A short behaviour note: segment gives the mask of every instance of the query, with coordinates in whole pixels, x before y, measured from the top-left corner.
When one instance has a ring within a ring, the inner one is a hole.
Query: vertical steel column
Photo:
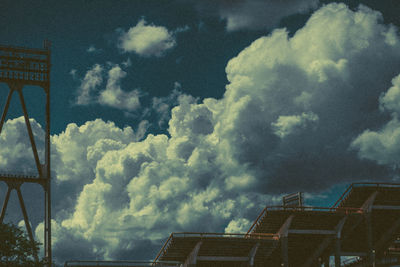
[[[52,267],[52,262],[51,239],[51,179],[50,156],[51,153],[50,148],[50,82],[47,88],[44,88],[46,95],[46,120],[45,153],[45,177],[46,181],[44,191],[45,189],[45,227],[44,231],[45,236],[44,240],[45,244],[45,256],[48,267]],[[48,60],[50,61],[50,57]],[[50,54],[49,52],[49,58]]]
[[[40,162],[39,158],[35,141],[33,135],[32,129],[30,123],[29,118],[24,99],[22,92],[22,86],[20,85],[14,85],[14,90],[17,90],[20,100],[24,115],[24,117],[30,140],[34,156],[34,157],[38,172],[40,178],[43,178],[41,165]]]
[[[6,115],[7,114],[10,102],[13,92],[13,91],[10,87],[10,89],[7,99],[5,106],[3,110],[3,111],[0,123],[0,133],[1,133],[3,125],[5,121]]]
[[[11,191],[12,191],[12,189],[9,185],[8,188],[8,190],[6,194],[5,200],[4,200],[2,209],[0,217],[0,223],[2,223],[5,215],[9,199]]]
[[[25,225],[31,242],[34,244],[34,240],[32,231],[30,223],[28,217],[23,199],[22,194],[20,190],[20,185],[21,184],[17,185],[15,189],[16,189],[20,204],[21,209],[23,214]],[[38,256],[36,252],[34,252],[34,256],[37,263],[39,261]]]

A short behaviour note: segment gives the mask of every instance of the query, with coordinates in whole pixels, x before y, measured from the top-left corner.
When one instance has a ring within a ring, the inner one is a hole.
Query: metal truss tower
[[[18,93],[27,130],[29,137],[37,170],[37,175],[31,176],[16,174],[0,174],[0,181],[6,182],[8,189],[3,204],[0,216],[0,223],[2,223],[5,216],[10,194],[12,190],[16,190],[23,216],[27,232],[31,242],[34,242],[33,235],[20,187],[25,183],[33,183],[40,184],[44,190],[44,256],[45,266],[52,267],[51,238],[51,205],[50,148],[50,70],[51,66],[50,59],[50,42],[45,39],[43,49],[36,49],[20,47],[0,46],[0,82],[8,84],[9,92],[4,108],[0,122],[0,136],[10,104],[13,93]],[[44,164],[40,161],[34,137],[32,131],[22,89],[27,85],[40,87],[44,90],[46,99],[45,110],[45,153]],[[38,260],[38,255],[35,255],[35,259]]]

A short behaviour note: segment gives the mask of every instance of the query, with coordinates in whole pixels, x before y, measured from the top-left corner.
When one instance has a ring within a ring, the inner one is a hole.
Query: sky
[[[304,191],[307,205],[331,206],[347,186],[356,181],[398,182],[400,158],[400,3],[396,1],[262,0],[244,0],[98,1],[1,0],[0,5],[0,44],[41,48],[44,38],[52,42],[51,97],[52,235],[54,260],[60,264],[71,259],[140,260],[153,259],[171,232],[245,232],[265,205],[280,205],[283,194]],[[34,161],[18,101],[14,98],[0,139],[0,172],[35,173]],[[27,86],[24,91],[41,158],[44,150],[44,94],[41,88]],[[22,189],[36,238],[43,243],[43,193],[40,186],[24,185]],[[23,224],[15,193],[11,198],[6,220]],[[4,104],[8,91],[7,84],[0,84],[0,105]],[[4,196],[7,187],[0,183],[0,198]]]

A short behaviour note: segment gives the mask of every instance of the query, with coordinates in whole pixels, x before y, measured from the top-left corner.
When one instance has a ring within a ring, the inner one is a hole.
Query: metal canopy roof
[[[297,229],[334,230],[338,222],[347,215],[352,214],[361,214],[362,212],[360,208],[335,208],[313,207],[295,207],[273,206],[267,206],[260,214],[247,233],[277,233],[289,216],[294,215],[293,221],[290,228]]]
[[[217,257],[218,257],[218,261],[244,261],[248,260],[249,255],[252,249],[257,245],[258,247],[258,251],[262,251],[262,253],[256,253],[261,256],[256,258],[258,260],[262,260],[262,258],[269,255],[275,248],[278,244],[278,239],[276,235],[266,234],[253,234],[249,235],[243,234],[206,233],[187,233],[172,233],[157,256],[154,262],[175,261],[184,262],[195,248],[197,244],[202,243],[198,252],[198,261],[211,261]]]
[[[400,206],[400,184],[390,183],[355,183],[350,185],[347,189],[342,195],[336,202],[333,206],[333,208],[340,207],[346,207],[360,208],[370,196],[373,192],[378,192],[378,193],[374,201],[374,205],[381,205]]]
[[[123,260],[115,261],[100,261],[80,260],[71,260],[65,262],[64,267],[145,267],[149,266],[158,267],[176,267],[180,265],[178,263],[170,262],[166,262],[162,264],[155,264],[151,261],[121,261]]]

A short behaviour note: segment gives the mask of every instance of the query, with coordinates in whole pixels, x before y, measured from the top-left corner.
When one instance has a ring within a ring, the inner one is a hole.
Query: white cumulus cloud
[[[400,75],[398,75],[392,80],[392,84],[393,86],[384,94],[382,96],[380,100],[381,108],[384,110],[395,112],[395,114],[400,114]]]
[[[248,220],[244,218],[239,218],[241,219],[233,220],[231,221],[225,229],[225,233],[244,233],[248,231],[251,225],[251,222]]]
[[[310,123],[314,123],[318,121],[318,116],[312,113],[303,113],[300,115],[284,116],[280,116],[277,121],[271,124],[274,129],[274,133],[278,136],[282,138],[294,132],[298,129],[303,129],[309,125]]]
[[[397,118],[395,118],[388,122],[381,130],[377,131],[366,130],[356,138],[352,144],[351,143],[352,147],[358,150],[358,155],[362,158],[373,160],[381,164],[386,164],[398,167],[400,163],[400,123]]]
[[[93,101],[93,92],[100,86],[103,81],[102,73],[104,69],[101,65],[97,64],[96,64],[90,69],[89,69],[82,80],[77,92],[77,96],[75,102],[78,105],[84,105],[91,104]],[[74,76],[76,75],[76,71],[73,71],[72,74]]]
[[[133,90],[128,92],[122,91],[120,84],[120,80],[126,76],[126,72],[123,71],[120,66],[117,65],[113,67],[108,71],[108,77],[107,84],[105,90],[101,91],[99,96],[99,100],[98,100],[100,104],[109,106],[129,111],[134,111],[140,107],[139,94],[139,90]]]
[[[134,52],[141,56],[147,57],[152,56],[160,57],[168,50],[172,49],[176,44],[175,36],[173,32],[168,31],[168,29],[162,26],[158,26],[151,24],[150,25],[143,19],[138,21],[137,25],[131,28],[126,32],[122,32],[120,39],[120,47],[126,52]]]
[[[99,64],[95,64],[92,68],[88,70],[78,89],[77,93],[78,95],[75,101],[75,104],[79,105],[98,104],[115,108],[131,112],[140,108],[140,93],[138,89],[132,89],[128,91],[121,89],[121,80],[128,74],[117,64],[108,67],[107,72],[107,76],[103,78],[106,68]],[[127,62],[122,63],[126,68],[130,66],[129,59]],[[103,84],[103,80],[107,80],[105,86]]]
[[[93,45],[90,45],[86,51],[89,53],[99,53],[103,50],[97,48]]]
[[[382,111],[391,111],[392,119],[385,124],[380,130],[373,130],[367,129],[354,140],[351,145],[352,148],[358,150],[358,155],[362,158],[372,160],[384,165],[389,165],[395,167],[400,167],[400,123],[398,119],[400,114],[400,74],[392,80],[392,87],[385,93],[381,96],[380,101]]]

